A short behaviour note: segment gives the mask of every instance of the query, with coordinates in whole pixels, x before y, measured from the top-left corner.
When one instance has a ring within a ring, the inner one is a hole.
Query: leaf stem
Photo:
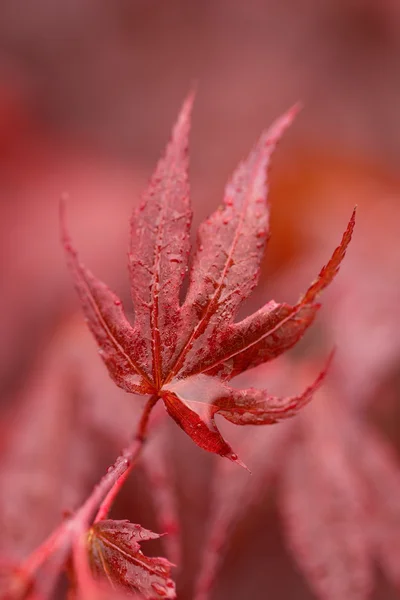
[[[129,476],[138,459],[147,436],[147,431],[150,414],[158,399],[158,395],[154,395],[148,400],[143,413],[135,437],[132,444],[122,455],[122,459],[129,462],[125,471],[120,474],[101,503],[98,511],[94,520],[95,523],[106,518],[116,497],[123,486],[126,480]],[[116,462],[115,467],[118,466]]]

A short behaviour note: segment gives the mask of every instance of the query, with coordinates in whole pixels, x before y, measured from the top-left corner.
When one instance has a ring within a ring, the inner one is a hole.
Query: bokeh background
[[[355,203],[359,206],[355,238],[336,283],[326,296],[326,306],[314,333],[298,352],[319,364],[333,343],[339,347],[333,375],[345,401],[362,410],[399,450],[400,296],[400,4],[395,0],[248,0],[167,0],[30,0],[3,0],[0,5],[0,243],[1,247],[0,342],[0,388],[5,425],[17,407],[29,416],[41,408],[45,415],[59,401],[49,398],[46,408],[40,390],[54,355],[72,355],[77,364],[92,365],[77,305],[59,241],[58,206],[60,195],[66,193],[70,228],[85,263],[123,297],[128,298],[126,262],[129,217],[164,146],[181,103],[194,81],[198,89],[191,138],[191,181],[196,224],[219,204],[227,177],[261,132],[274,118],[300,99],[304,108],[276,152],[271,173],[272,236],[263,266],[261,286],[246,307],[251,311],[268,298],[293,302],[314,276],[339,240]],[[310,599],[314,596],[286,551],[275,505],[264,492],[255,510],[242,521],[232,540],[212,598],[254,598]],[[208,493],[215,460],[197,450],[172,427],[176,457],[176,487],[185,543],[179,598],[191,598],[194,578],[199,568],[204,523],[210,510]],[[118,440],[118,427],[110,422],[112,412],[99,408],[84,419],[97,421],[98,438],[107,440],[91,449],[91,461],[84,459],[68,438],[60,455],[89,474],[86,486],[93,482],[115,453],[105,431],[110,427]],[[148,505],[151,494],[138,475],[121,502],[121,515],[157,528]],[[36,426],[51,447],[60,411],[49,420],[37,418]],[[53,485],[51,478],[34,480],[36,505],[42,505]],[[378,574],[375,598],[395,598],[394,587]],[[18,482],[21,497],[32,494],[32,484],[23,472]],[[117,409],[123,414],[130,399],[122,395]],[[65,509],[77,499],[59,498]],[[45,526],[32,541],[33,546],[47,531]],[[36,442],[27,451],[39,452]]]

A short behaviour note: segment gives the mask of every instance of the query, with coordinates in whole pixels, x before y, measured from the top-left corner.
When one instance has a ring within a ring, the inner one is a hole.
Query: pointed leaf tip
[[[357,206],[353,210],[352,214],[346,229],[343,234],[340,244],[336,248],[327,264],[322,268],[316,280],[310,286],[305,294],[300,299],[298,305],[310,304],[314,302],[318,295],[330,284],[337,274],[339,272],[340,266],[344,258],[352,237],[355,225]]]
[[[268,146],[275,146],[280,139],[283,135],[286,130],[293,122],[302,108],[302,105],[298,102],[290,108],[284,113],[276,119],[273,123],[265,132],[262,136],[262,138],[265,138]]]
[[[181,137],[185,128],[189,128],[191,122],[191,118],[196,92],[193,88],[188,94],[185,99],[179,112],[177,120],[173,128],[172,138],[175,140]]]
[[[251,475],[252,473],[245,463],[240,459],[236,453],[233,453],[226,455],[226,458],[237,464],[244,469]]]

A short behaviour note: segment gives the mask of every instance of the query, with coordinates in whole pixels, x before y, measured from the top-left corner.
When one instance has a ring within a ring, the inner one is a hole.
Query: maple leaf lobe
[[[182,282],[185,275],[190,249],[189,235],[192,216],[189,195],[188,168],[188,139],[193,98],[192,93],[183,105],[164,156],[159,162],[140,206],[133,213],[131,223],[131,240],[129,260],[132,300],[135,308],[135,318],[143,340],[147,370],[153,381],[156,388],[160,388],[176,351],[180,317],[179,295]]]

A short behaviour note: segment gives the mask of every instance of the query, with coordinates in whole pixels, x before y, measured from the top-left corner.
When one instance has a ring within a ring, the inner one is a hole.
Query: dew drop
[[[114,299],[114,303],[116,306],[120,306],[122,304],[120,300],[119,299],[116,299],[115,301]]]
[[[169,581],[166,582],[166,586],[169,588],[174,588],[175,586],[174,582],[169,580]]]
[[[232,453],[230,457],[232,461],[237,461],[238,459],[238,455],[234,453]]]
[[[228,206],[232,206],[233,204],[233,199],[230,197],[229,197],[225,200],[225,204]]]
[[[222,222],[225,226],[226,225],[229,223],[229,219],[228,218],[224,218]]]
[[[197,426],[197,428],[201,428],[202,424],[201,426],[201,423],[199,423],[195,426]]]
[[[115,467],[111,466],[109,468],[108,466],[107,472],[110,473],[115,469],[113,468]]]

